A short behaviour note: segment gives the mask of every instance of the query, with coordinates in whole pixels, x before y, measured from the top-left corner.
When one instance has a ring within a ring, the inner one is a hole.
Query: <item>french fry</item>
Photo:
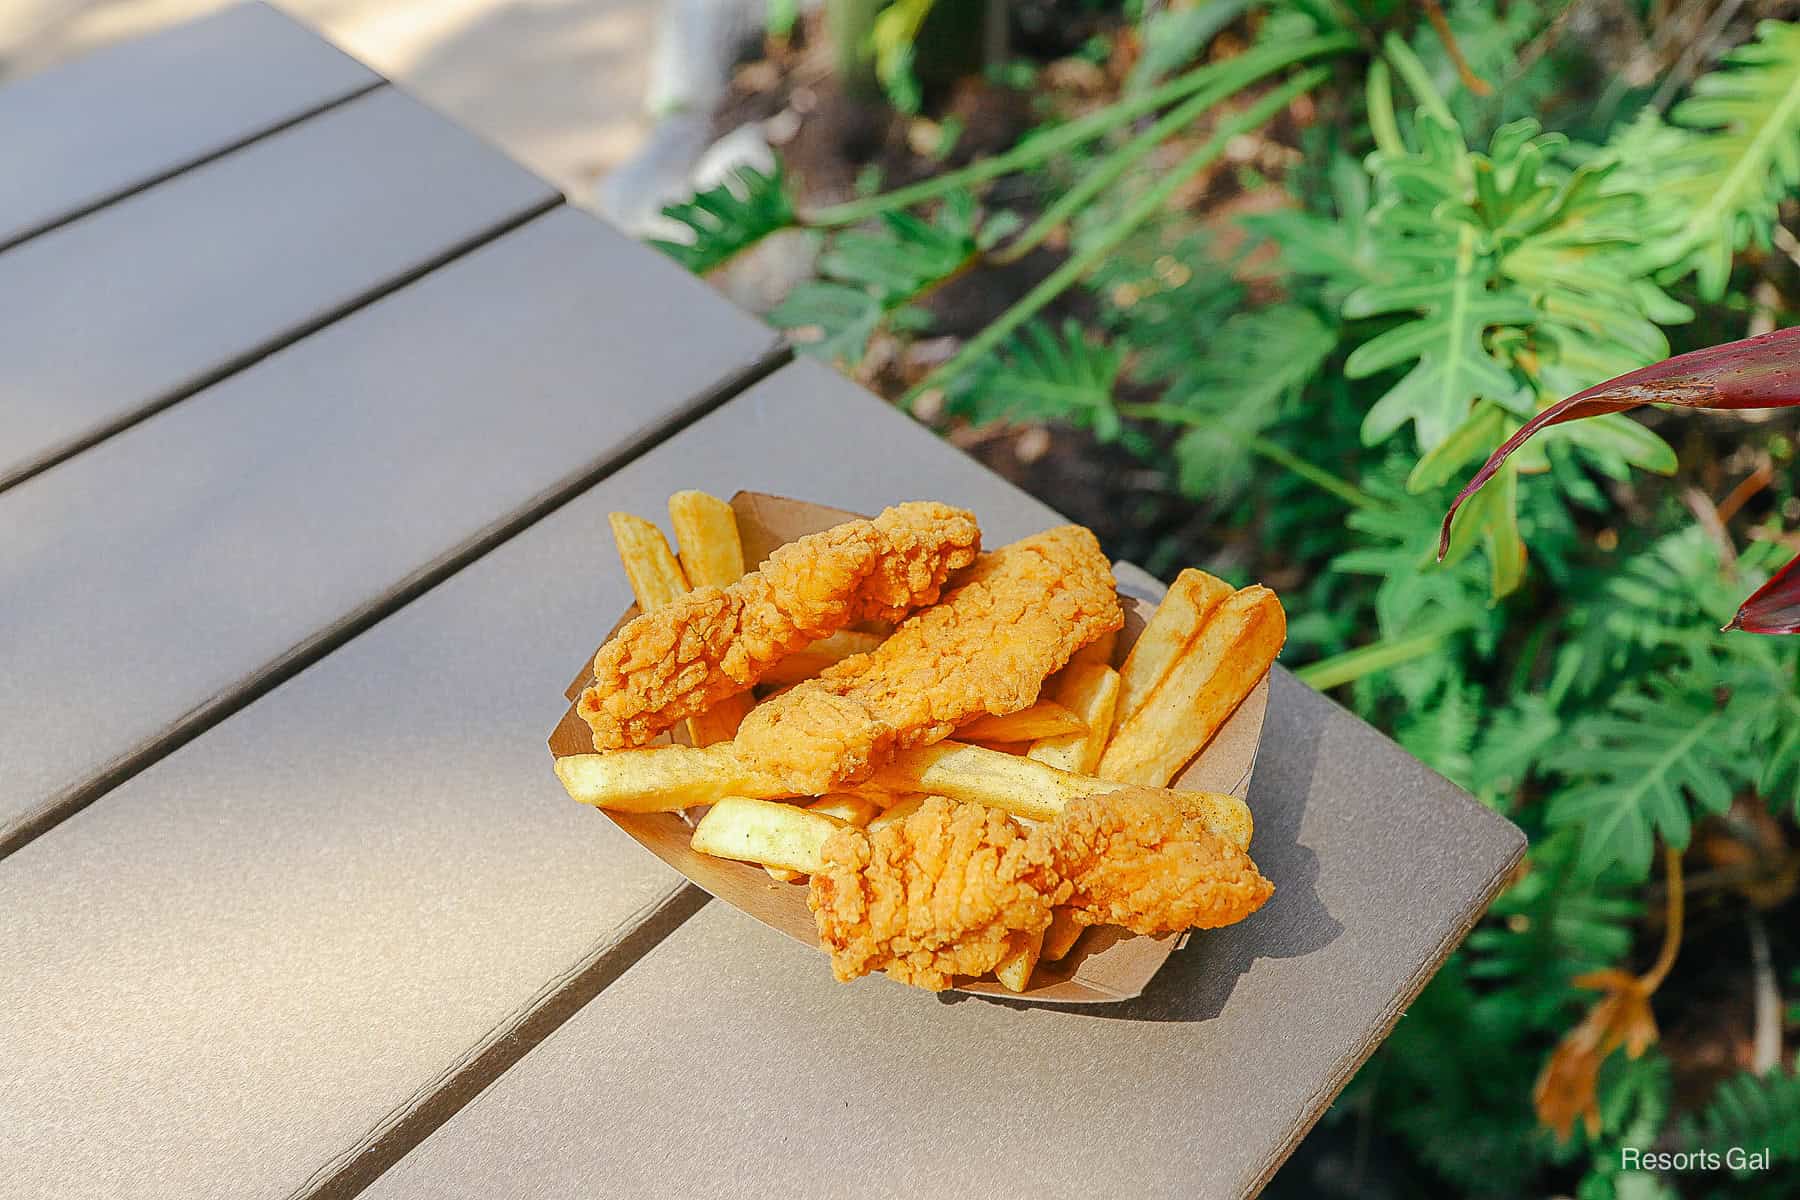
[[[1075,920],[1071,908],[1057,907],[1052,914],[1052,920],[1043,937],[1040,956],[1044,961],[1059,961],[1067,955],[1086,927]]]
[[[648,612],[666,606],[688,591],[688,582],[660,530],[652,523],[628,513],[609,513],[609,523],[632,590],[641,611]]]
[[[1116,653],[1118,630],[1113,630],[1105,633],[1076,651],[1069,664],[1086,663],[1111,667]]]
[[[1001,984],[1014,993],[1024,992],[1037,962],[1046,937],[1044,929],[1032,933],[1018,931],[1010,936],[1008,954],[994,967],[994,974]]]
[[[674,811],[736,795],[769,799],[791,794],[779,783],[744,765],[728,742],[705,748],[670,745],[566,756],[555,760],[555,771],[573,799],[610,810],[642,813]]]
[[[682,571],[691,587],[713,586],[723,588],[737,582],[745,572],[744,556],[735,514],[728,503],[701,491],[687,490],[674,493],[668,503]],[[688,719],[689,738],[694,746],[706,746],[730,740],[755,701],[748,691],[722,699],[703,713]]]
[[[821,638],[782,660],[762,676],[761,682],[788,685],[814,677],[826,668],[853,655],[872,651],[885,639],[879,635],[851,630],[842,630]]]
[[[1064,705],[1051,700],[1041,700],[1029,707],[1009,714],[981,716],[957,728],[957,740],[989,742],[1018,742],[1083,732],[1087,727],[1083,719]]]
[[[870,832],[875,832],[906,819],[919,810],[929,797],[925,794],[917,794],[901,800],[888,807],[870,821],[867,827]]]
[[[1204,572],[1191,568],[1183,570],[1171,585],[1121,667],[1121,686],[1115,721],[1121,725],[1141,707],[1187,645],[1196,638],[1212,613],[1233,593],[1230,585]]]
[[[1251,691],[1273,663],[1286,637],[1285,614],[1273,591],[1257,585],[1235,593],[1222,604],[1136,712],[1123,719],[1103,754],[1097,774],[1106,779],[1162,788],[1192,759]]]
[[[1029,820],[1050,820],[1075,798],[1117,792],[1126,784],[1062,771],[1036,760],[950,741],[903,752],[873,776],[864,788],[903,794],[924,791],[959,800],[981,803]],[[1254,826],[1247,806],[1238,798],[1223,794],[1155,789],[1212,832],[1246,849]]]
[[[1027,757],[1057,768],[1079,774],[1094,775],[1112,729],[1120,687],[1120,673],[1103,664],[1075,661],[1054,677],[1051,687],[1054,700],[1069,710],[1082,724],[1080,731],[1039,738],[1027,752]]]
[[[735,514],[728,503],[701,491],[685,490],[671,494],[668,504],[672,527],[676,536],[680,564],[691,587],[712,586],[723,588],[738,581],[745,573],[745,562]]]
[[[804,806],[810,811],[817,812],[856,827],[865,827],[882,811],[878,805],[868,798],[849,793],[830,793]],[[795,882],[804,877],[803,873],[785,868],[766,866],[765,870],[774,878],[782,882]]]
[[[690,843],[693,850],[722,858],[751,862],[810,875],[823,869],[822,847],[827,839],[844,824],[833,817],[798,806],[736,796],[723,798],[713,805],[695,827]]]

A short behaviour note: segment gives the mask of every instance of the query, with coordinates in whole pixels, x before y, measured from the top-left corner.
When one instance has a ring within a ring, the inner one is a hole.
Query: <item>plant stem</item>
[[[1447,52],[1465,87],[1479,98],[1492,95],[1493,88],[1475,73],[1462,51],[1440,3],[1436,0],[1420,0],[1430,22]]]
[[[1024,169],[1068,149],[1094,139],[1131,120],[1187,97],[1222,76],[1235,77],[1249,70],[1251,77],[1305,59],[1355,48],[1355,40],[1347,34],[1336,34],[1250,52],[1225,62],[1200,67],[1139,96],[1125,98],[1094,113],[1030,137],[1006,153],[978,161],[965,168],[877,196],[826,207],[801,215],[800,224],[817,227],[850,224],[892,209],[907,207],[987,180]]]
[[[1328,72],[1314,67],[1266,95],[1241,113],[1227,119],[1204,146],[1193,152],[1132,203],[1125,213],[1035,287],[901,398],[901,406],[910,411],[918,397],[992,352],[1005,338],[1092,269],[1148,219],[1157,213],[1183,184],[1218,157],[1231,139],[1275,116],[1297,96],[1324,81]]]
[[[1396,71],[1400,74],[1419,105],[1453,130],[1459,127],[1446,102],[1431,82],[1429,73],[1417,56],[1397,33],[1389,31],[1384,43],[1384,52]]]
[[[1310,687],[1324,691],[1436,652],[1443,640],[1462,629],[1463,622],[1448,622],[1397,638],[1385,639],[1324,659],[1294,671],[1295,676]]]
[[[1284,67],[1287,63],[1258,63],[1252,65],[1251,71],[1220,75],[1210,87],[1206,86],[1106,157],[1103,161],[1083,173],[1082,178],[1002,250],[989,256],[991,262],[1002,263],[1015,261],[1034,248],[1097,195],[1118,180],[1131,167],[1154,150],[1164,140],[1189,125],[1216,104],[1259,79]]]
[[[1666,978],[1674,963],[1679,952],[1684,921],[1685,895],[1683,884],[1681,852],[1671,847],[1664,847],[1667,894],[1667,905],[1663,945],[1653,966],[1640,980],[1646,994],[1654,993]]]
[[[1119,415],[1140,419],[1157,420],[1205,428],[1226,435],[1244,448],[1268,459],[1356,508],[1372,509],[1381,507],[1380,502],[1354,485],[1299,457],[1273,441],[1262,436],[1237,429],[1224,422],[1173,405],[1156,403],[1119,405]]]

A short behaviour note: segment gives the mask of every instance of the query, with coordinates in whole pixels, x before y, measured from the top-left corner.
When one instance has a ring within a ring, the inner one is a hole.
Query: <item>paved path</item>
[[[590,194],[595,179],[624,160],[641,142],[650,125],[642,114],[657,0],[274,0],[275,5],[318,29],[344,49],[486,138],[578,199]],[[227,0],[12,0],[0,6],[0,84],[17,79],[98,48],[224,7]]]

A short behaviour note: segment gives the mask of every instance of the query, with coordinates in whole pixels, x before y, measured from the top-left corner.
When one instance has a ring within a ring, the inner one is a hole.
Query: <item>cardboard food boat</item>
[[[777,883],[760,866],[715,858],[689,849],[693,821],[684,813],[639,814],[600,810],[616,826],[683,876],[715,897],[802,943],[817,948],[819,939],[804,884]],[[1112,926],[1087,929],[1070,953],[1059,962],[1039,962],[1026,991],[1014,994],[993,980],[965,981],[956,991],[1050,1003],[1107,1003],[1137,997],[1173,951],[1186,942],[1187,932],[1147,938]],[[1266,712],[1270,684],[1266,675],[1171,786],[1179,790],[1219,792],[1246,798]],[[732,498],[747,564],[759,564],[779,545],[854,518],[859,514],[761,493],[741,492]],[[583,663],[565,695],[572,702],[548,741],[554,757],[593,753],[591,732],[572,703],[592,680],[592,654]],[[1121,662],[1156,607],[1136,597],[1121,595],[1127,619],[1118,639],[1115,666]],[[635,606],[622,615],[613,631],[638,614]]]

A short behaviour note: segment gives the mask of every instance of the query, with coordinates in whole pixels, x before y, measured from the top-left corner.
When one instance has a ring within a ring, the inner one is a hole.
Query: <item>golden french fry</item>
[[[734,511],[727,503],[701,491],[687,490],[671,495],[668,505],[672,526],[675,532],[681,573],[689,587],[714,586],[724,588],[737,581],[744,573],[743,549]],[[747,691],[719,701],[703,713],[687,720],[690,742],[696,746],[706,746],[731,739],[755,700]]]
[[[744,556],[735,514],[728,503],[701,491],[685,490],[670,495],[668,506],[682,568],[691,587],[714,586],[723,588],[738,581],[745,572]]]
[[[1059,769],[1079,774],[1094,774],[1112,729],[1120,687],[1120,674],[1107,665],[1085,662],[1073,662],[1054,678],[1050,686],[1054,700],[1066,708],[1084,724],[1078,732],[1040,738],[1026,751],[1028,757]]]
[[[883,811],[878,804],[866,797],[846,792],[830,793],[815,800],[805,806],[808,810],[822,813],[859,828],[868,826]]]
[[[899,801],[888,807],[870,821],[867,827],[871,833],[906,819],[916,812],[930,797],[924,794],[918,794]]]
[[[788,685],[814,677],[826,668],[855,654],[867,653],[880,645],[884,638],[879,635],[851,630],[842,630],[813,642],[806,647],[782,660],[762,676],[761,682]]]
[[[999,982],[1010,991],[1017,993],[1025,991],[1047,935],[1043,929],[1034,933],[1016,932],[1009,937],[1009,949],[1006,955],[994,968],[994,973]]]
[[[807,810],[817,812],[856,827],[866,827],[883,810],[868,798],[849,793],[830,793],[806,805]],[[803,873],[779,867],[767,866],[766,871],[780,882],[794,882],[804,877]]]
[[[701,714],[688,719],[689,738],[694,746],[707,746],[729,741],[735,736],[738,727],[755,703],[754,696],[747,691],[723,698]]]
[[[1076,921],[1070,908],[1058,907],[1053,910],[1051,923],[1044,934],[1040,956],[1043,961],[1059,961],[1067,955],[1086,927]]]
[[[1178,575],[1127,656],[1121,669],[1121,687],[1116,719],[1120,725],[1142,705],[1182,652],[1199,634],[1209,617],[1233,592],[1229,584],[1197,569],[1187,568]]]
[[[667,605],[688,591],[688,582],[660,530],[648,521],[627,513],[609,513],[609,523],[631,587],[640,609],[649,612]]]
[[[863,789],[902,794],[925,791],[959,800],[982,803],[1028,820],[1051,820],[1074,798],[1115,792],[1131,785],[1059,770],[1036,760],[946,740],[933,745],[905,751],[875,774]],[[1236,797],[1217,793],[1155,790],[1209,830],[1246,849],[1254,827],[1248,807]]]
[[[1070,660],[1070,665],[1084,663],[1112,667],[1117,646],[1118,630],[1111,630],[1077,650]]]
[[[1267,672],[1282,647],[1286,632],[1285,614],[1273,591],[1256,585],[1237,592],[1221,604],[1202,629],[1199,637],[1181,654],[1142,706],[1121,722],[1102,756],[1097,775],[1112,780],[1162,788],[1194,757]]]
[[[690,843],[693,850],[718,857],[751,862],[808,875],[823,869],[822,847],[827,839],[844,824],[837,819],[799,806],[735,796],[718,800],[696,825]]]
[[[1082,732],[1087,728],[1083,719],[1062,704],[1049,700],[1041,700],[1029,707],[1009,714],[981,716],[957,728],[957,740],[989,742],[1018,742]]]
[[[555,760],[555,771],[570,795],[578,801],[617,811],[642,812],[675,811],[735,795],[774,799],[789,794],[776,782],[748,767],[737,756],[728,742],[705,748],[670,745],[566,756]]]

